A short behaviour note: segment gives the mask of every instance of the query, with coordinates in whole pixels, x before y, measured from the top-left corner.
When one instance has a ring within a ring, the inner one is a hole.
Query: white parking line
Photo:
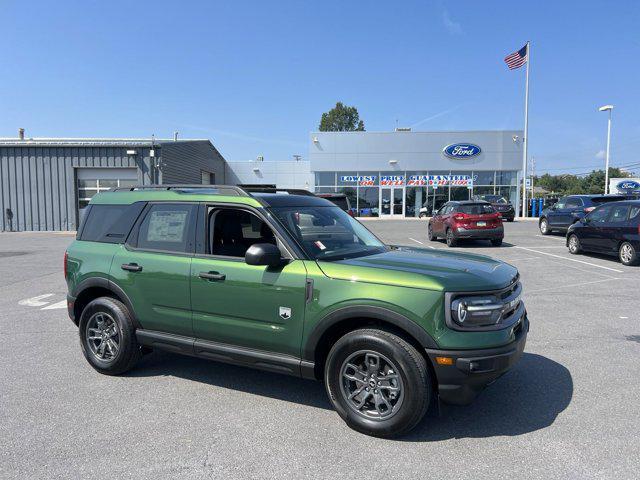
[[[62,301],[46,306],[40,309],[43,310],[62,309],[67,308],[67,302],[66,300],[62,300]]]
[[[548,239],[563,241],[563,242],[567,240],[566,239],[562,237],[555,237],[553,236],[536,234],[535,236],[538,237]]]
[[[587,265],[607,270],[619,273],[624,273],[624,271],[600,265],[593,263],[575,259],[569,258],[562,256],[536,250],[524,247],[516,246],[515,248],[524,250],[557,258],[564,260],[570,261]]]
[[[49,294],[44,294],[19,301],[18,304],[23,306],[38,307],[42,306],[47,305],[48,301],[42,301],[45,299],[55,295],[51,293],[47,293]]]
[[[408,237],[410,241],[411,240],[419,244],[424,245],[424,243],[420,241],[410,237]]]

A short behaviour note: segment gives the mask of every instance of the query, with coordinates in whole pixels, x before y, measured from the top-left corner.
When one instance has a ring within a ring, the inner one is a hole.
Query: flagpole
[[[529,141],[528,136],[528,114],[529,92],[529,80],[530,62],[531,58],[530,53],[530,42],[528,41],[526,45],[527,47],[526,56],[527,54],[526,71],[525,96],[525,116],[524,127],[522,173],[523,171],[522,182],[522,217],[526,219],[528,212],[526,197],[527,199],[526,190],[527,166],[528,145]]]

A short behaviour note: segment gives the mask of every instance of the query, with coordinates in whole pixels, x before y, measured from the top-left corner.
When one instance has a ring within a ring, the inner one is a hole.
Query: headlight
[[[495,296],[472,296],[456,298],[451,304],[451,315],[454,321],[462,326],[476,327],[494,325],[500,322],[505,305]]]

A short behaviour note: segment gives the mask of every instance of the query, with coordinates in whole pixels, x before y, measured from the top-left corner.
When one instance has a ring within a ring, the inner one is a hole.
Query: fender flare
[[[401,329],[406,332],[418,341],[423,348],[438,349],[439,347],[435,341],[428,332],[415,322],[403,315],[383,307],[371,306],[350,306],[338,309],[330,313],[320,320],[309,335],[302,349],[302,356],[303,360],[314,361],[315,357],[315,352],[319,342],[325,332],[333,326],[345,320],[356,318],[365,318],[384,321],[393,325]]]
[[[71,295],[75,301],[85,290],[96,287],[103,288],[112,292],[125,304],[131,316],[136,329],[141,329],[142,327],[135,313],[132,302],[122,288],[107,278],[103,277],[91,277],[84,280],[77,285]],[[79,318],[77,320],[79,323]]]

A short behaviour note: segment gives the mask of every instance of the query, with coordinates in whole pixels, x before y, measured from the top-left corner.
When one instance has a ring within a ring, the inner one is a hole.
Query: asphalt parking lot
[[[158,352],[145,356],[136,369],[123,377],[106,377],[95,372],[80,354],[76,329],[67,316],[64,302],[66,290],[62,274],[62,254],[73,237],[65,234],[0,233],[0,463],[0,478],[317,478],[430,478],[447,479],[514,478],[637,479],[640,465],[640,268],[622,266],[616,259],[592,255],[570,256],[561,236],[540,237],[534,222],[507,223],[504,245],[495,249],[487,242],[466,243],[456,249],[490,255],[513,264],[520,270],[531,326],[525,355],[514,370],[493,384],[469,407],[446,407],[439,418],[427,418],[411,435],[395,440],[373,439],[350,430],[330,407],[320,383]],[[365,223],[386,242],[446,250],[446,244],[426,240],[426,221],[384,220]]]

